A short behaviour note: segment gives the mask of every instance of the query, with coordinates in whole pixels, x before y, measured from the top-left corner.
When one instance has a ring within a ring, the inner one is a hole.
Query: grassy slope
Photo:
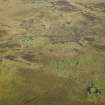
[[[89,0],[88,2],[85,0],[70,0],[63,2],[57,2],[45,0],[35,0],[31,1],[27,0],[5,0],[7,1],[0,0],[1,7],[0,8],[0,70],[0,105],[62,105],[79,105],[83,104],[90,105],[103,105],[105,97],[105,77],[104,79],[105,71],[105,29],[104,31],[105,23],[105,2],[101,0]],[[96,86],[101,89],[102,94],[98,97],[94,96],[88,96],[87,88],[90,84],[93,80]]]

